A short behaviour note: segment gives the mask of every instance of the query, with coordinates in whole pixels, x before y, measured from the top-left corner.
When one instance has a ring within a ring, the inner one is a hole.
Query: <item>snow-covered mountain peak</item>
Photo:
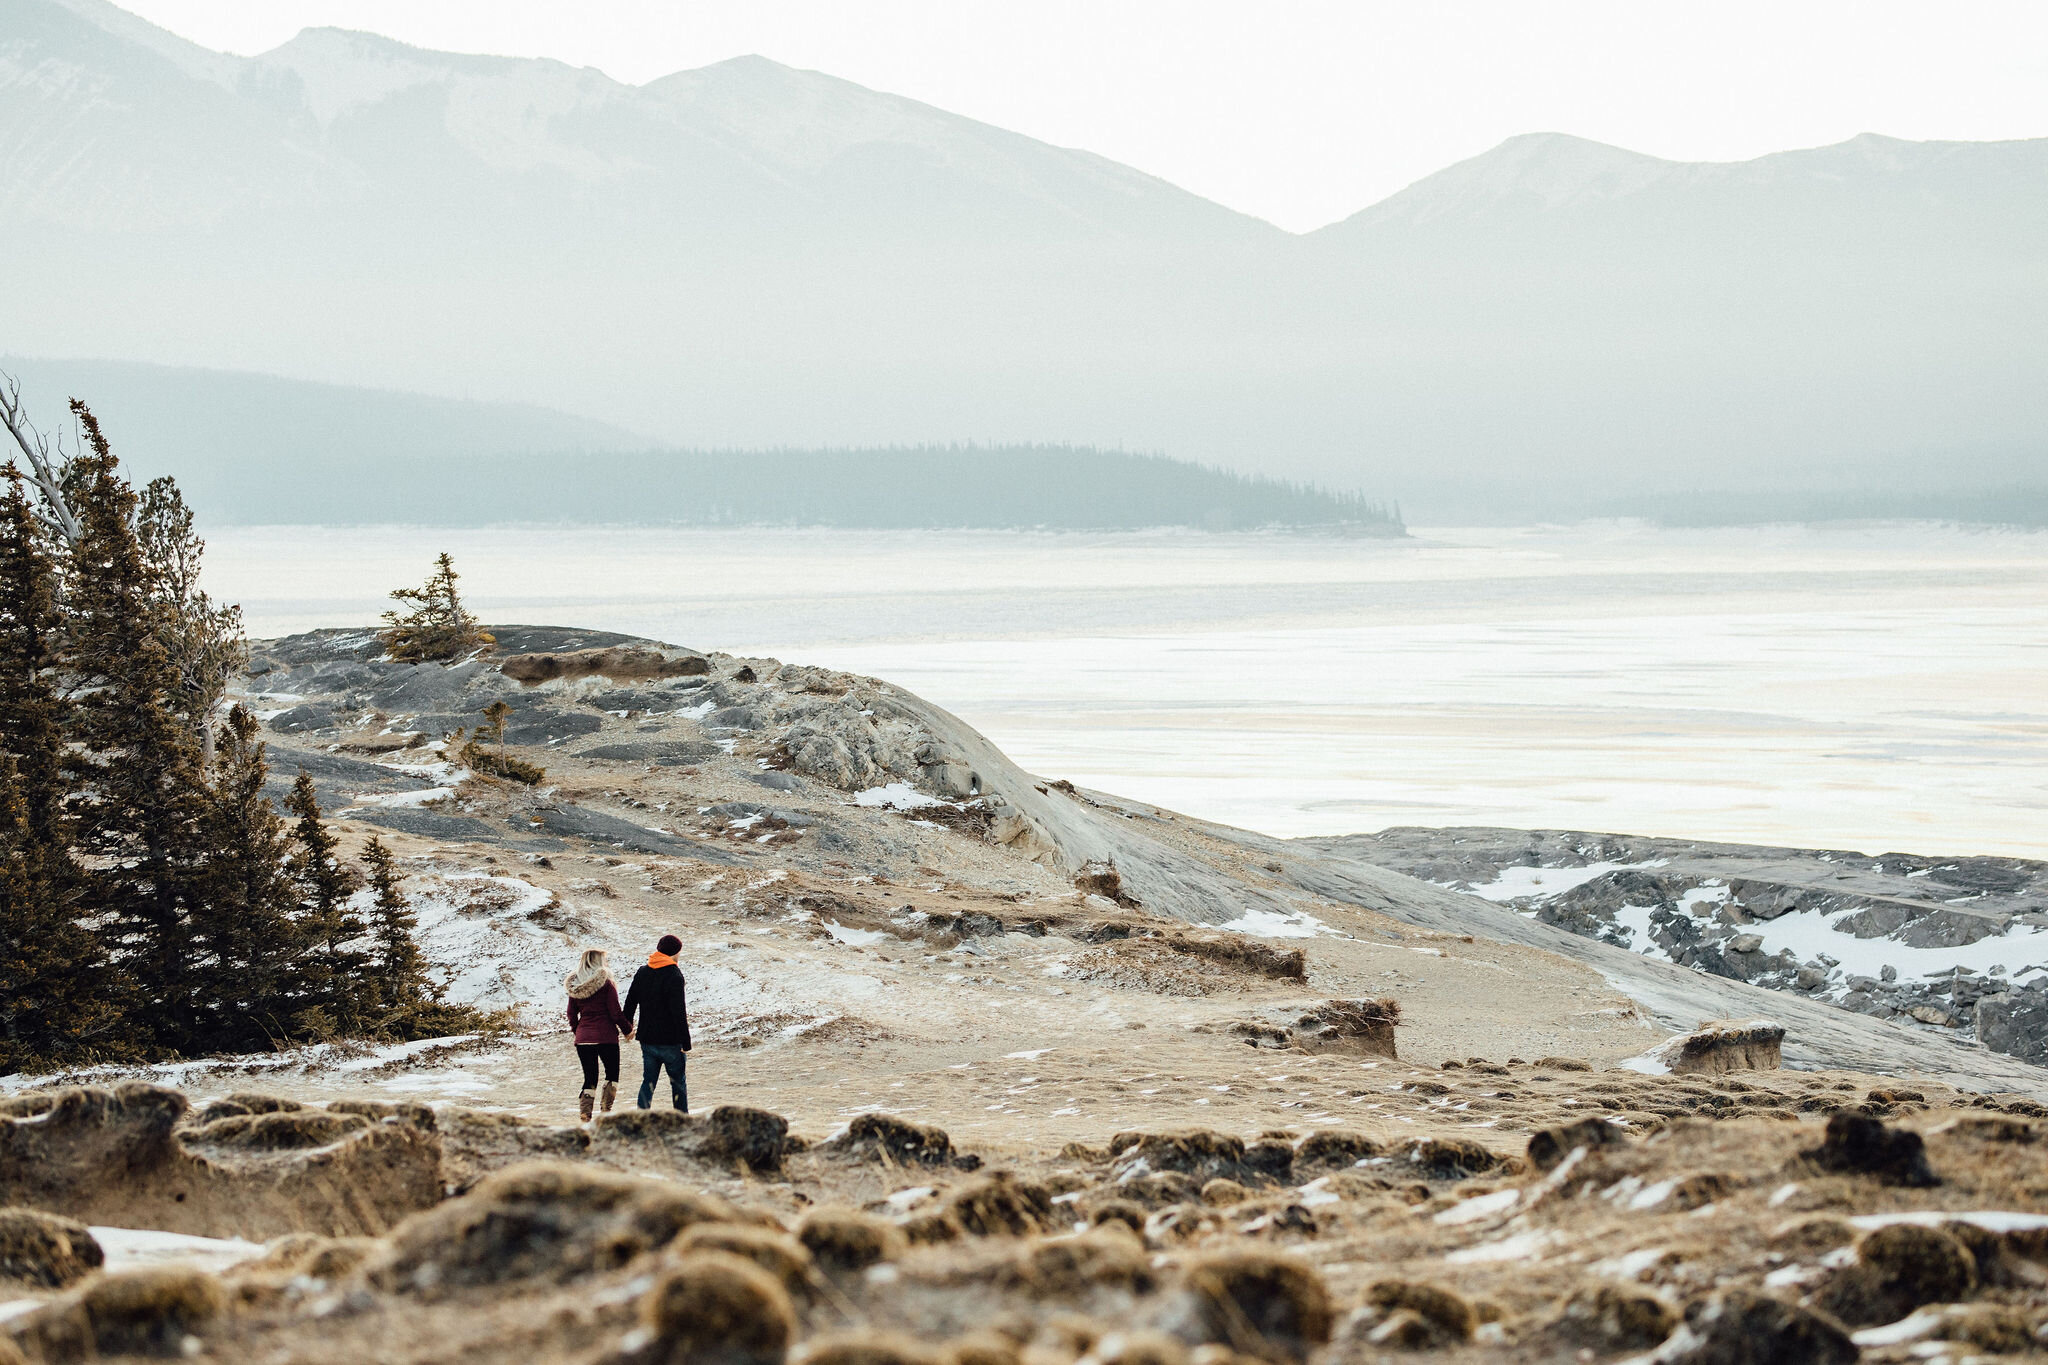
[[[290,41],[254,59],[257,66],[268,73],[286,72],[295,77],[307,109],[323,129],[340,117],[377,104],[399,93],[427,84],[446,84],[454,74],[443,54],[424,51],[378,35],[324,26],[303,30]]]
[[[33,0],[66,11],[120,41],[148,51],[165,60],[183,74],[232,89],[247,59],[206,49],[104,0]]]
[[[1680,169],[1679,164],[1567,134],[1547,132],[1513,136],[1488,152],[1453,165],[1420,181],[1347,222],[1400,222],[1420,226],[1444,220],[1480,217],[1505,209],[1548,211],[1580,202],[1620,198],[1640,191]]]
[[[336,122],[425,90],[437,92],[434,98],[401,112],[422,137],[445,137],[486,164],[503,170],[555,169],[584,180],[608,178],[634,162],[564,129],[565,116],[634,98],[634,92],[597,71],[551,60],[455,54],[421,49],[374,34],[336,28],[312,28],[255,61],[271,79],[293,82],[306,110],[321,130],[330,130]]]
[[[956,149],[964,134],[983,126],[910,99],[886,94],[823,73],[789,67],[760,56],[742,56],[652,81],[642,89],[682,113],[689,123],[738,140],[756,154],[786,170],[811,171],[825,165],[855,146],[878,143],[907,145],[942,154]]]

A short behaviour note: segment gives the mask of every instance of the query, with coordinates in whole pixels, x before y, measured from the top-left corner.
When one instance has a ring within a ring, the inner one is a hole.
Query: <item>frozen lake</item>
[[[936,533],[789,530],[224,528],[211,531],[208,586],[244,606],[253,636],[374,620],[390,587],[423,579],[435,551],[450,550],[484,619],[601,627],[711,649],[820,663],[888,677],[955,711],[1035,771],[1282,836],[1463,823],[1606,830],[1860,849],[2048,855],[2048,534],[1901,525],[1687,531],[1599,523],[1569,528],[1427,530],[1400,544],[1299,535]]]

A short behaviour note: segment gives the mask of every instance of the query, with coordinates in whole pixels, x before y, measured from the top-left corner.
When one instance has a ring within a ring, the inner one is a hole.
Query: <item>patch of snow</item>
[[[1263,908],[1254,908],[1246,911],[1237,919],[1218,926],[1223,930],[1263,938],[1312,938],[1329,931],[1321,921],[1303,911],[1287,914]]]
[[[1880,977],[1884,966],[1893,966],[1903,975],[1943,975],[1955,966],[1965,966],[1982,973],[1995,965],[2015,959],[2048,958],[2048,926],[2031,926],[2012,921],[2003,934],[1993,933],[1970,944],[1950,947],[1916,948],[1889,937],[1859,938],[1835,926],[1852,911],[1838,911],[1833,920],[1814,909],[1794,911],[1774,919],[1745,926],[1744,932],[1758,935],[1763,941],[1759,952],[1767,957],[1787,949],[1802,963],[1824,954],[1838,961],[1844,974]]]
[[[1443,1258],[1449,1264],[1482,1264],[1539,1259],[1542,1253],[1557,1241],[1557,1234],[1542,1228],[1519,1233],[1503,1239],[1450,1252]]]
[[[831,937],[842,944],[864,947],[891,941],[893,937],[882,932],[843,926],[834,921],[826,921],[821,925]]]
[[[1627,1280],[1634,1280],[1660,1263],[1667,1253],[1667,1248],[1655,1247],[1635,1250],[1618,1257],[1598,1262],[1591,1268],[1596,1272]]]
[[[1046,1054],[1053,1049],[1047,1048],[1034,1050],[1014,1052],[1010,1054],[1005,1054],[1005,1059],[1033,1060]]]
[[[1579,867],[1550,868],[1517,866],[1502,868],[1493,882],[1481,884],[1450,882],[1437,884],[1497,903],[1526,898],[1549,899],[1614,871],[1632,867],[1653,867],[1665,865],[1663,859],[1638,864],[1601,862]]]
[[[1709,913],[1705,907],[1727,903],[1731,892],[1726,884],[1718,881],[1710,881],[1685,892],[1679,897],[1678,906],[1683,912],[1696,918]]]
[[[530,916],[554,903],[553,893],[516,877],[465,873],[424,877],[414,880],[408,900],[417,920],[415,937],[422,951],[446,979],[448,1000],[489,1009],[514,1008],[529,1026],[553,1021],[567,1003],[561,979],[574,965],[577,951],[556,933],[533,922]],[[370,892],[358,892],[356,912],[368,912]]]
[[[1922,1308],[1904,1319],[1888,1324],[1856,1331],[1851,1334],[1851,1340],[1856,1346],[1866,1348],[1899,1345],[1915,1341],[1932,1334],[1943,1324],[1945,1314],[1938,1308]]]
[[[458,764],[444,761],[431,763],[410,763],[378,762],[377,766],[399,774],[443,786],[454,786],[472,776],[468,769]]]
[[[395,808],[418,807],[453,799],[457,794],[455,788],[443,786],[389,794],[360,794],[354,797],[356,804],[375,807]]]
[[[1300,1186],[1297,1192],[1302,1205],[1309,1208],[1322,1207],[1343,1202],[1341,1196],[1328,1188],[1330,1178],[1325,1176]]]
[[[185,1266],[214,1273],[263,1253],[263,1245],[239,1239],[221,1239],[158,1231],[93,1225],[89,1229],[105,1255],[104,1269],[109,1272],[174,1265]]]
[[[888,1196],[885,1201],[893,1212],[900,1214],[909,1212],[912,1208],[934,1196],[937,1192],[935,1187],[923,1186],[900,1190]]]
[[[493,1082],[462,1071],[398,1077],[379,1082],[380,1087],[397,1094],[434,1094],[460,1097],[487,1092],[493,1088]]]
[[[1465,1200],[1436,1214],[1433,1221],[1441,1225],[1460,1225],[1478,1221],[1511,1210],[1519,1203],[1522,1191],[1518,1189],[1505,1189]]]
[[[376,1048],[367,1056],[353,1058],[333,1068],[338,1072],[347,1073],[370,1069],[434,1052],[449,1049],[473,1041],[482,1035],[465,1034],[418,1040]]]
[[[1662,951],[1653,940],[1653,928],[1651,917],[1655,907],[1630,905],[1623,905],[1614,912],[1613,922],[1622,933],[1630,950],[1646,955],[1663,956]]]
[[[1676,1187],[1679,1181],[1675,1178],[1660,1181],[1643,1188],[1628,1200],[1627,1208],[1632,1211],[1651,1209],[1664,1202]]]
[[[901,810],[913,810],[946,804],[903,782],[898,782],[863,790],[854,794],[854,803],[862,807]]]

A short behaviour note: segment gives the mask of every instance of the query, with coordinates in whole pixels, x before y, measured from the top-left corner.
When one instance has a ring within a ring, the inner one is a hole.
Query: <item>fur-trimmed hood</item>
[[[586,949],[577,967],[564,977],[565,988],[572,999],[588,999],[614,980],[607,963],[607,955],[603,950]]]

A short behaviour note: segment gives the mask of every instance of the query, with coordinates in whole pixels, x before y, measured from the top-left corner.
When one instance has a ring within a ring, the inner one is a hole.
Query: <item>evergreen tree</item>
[[[413,936],[417,924],[400,888],[400,876],[391,853],[374,835],[364,847],[371,901],[368,918],[374,958],[369,973],[382,1013],[368,1032],[402,1041],[470,1032],[497,1032],[511,1025],[513,1010],[488,1013],[470,1006],[446,1003],[443,989],[428,978],[425,959]]]
[[[261,1047],[265,1042],[291,1036],[330,1037],[337,1030],[332,1017],[307,990],[296,886],[289,872],[289,851],[284,825],[264,790],[268,769],[255,718],[236,705],[223,725],[212,775],[204,899],[192,911],[192,949],[206,1018],[197,1042],[208,1049],[238,1050]]]
[[[431,994],[422,956],[412,936],[417,922],[400,889],[400,875],[389,849],[373,834],[363,850],[371,896],[369,923],[374,955],[370,976],[386,1009],[394,1009]]]
[[[174,480],[163,476],[147,484],[136,505],[135,530],[156,608],[156,631],[178,680],[178,708],[211,742],[212,718],[229,681],[248,661],[239,607],[218,605],[198,586],[205,543],[193,533],[193,518]]]
[[[31,1067],[113,1060],[131,1052],[122,1013],[129,1002],[125,983],[109,971],[101,944],[77,919],[81,883],[67,857],[43,841],[30,826],[24,788],[12,757],[0,753],[0,905],[6,912],[0,915],[0,1075]]]
[[[238,608],[216,606],[198,586],[202,544],[174,482],[158,479],[139,498],[124,478],[93,413],[74,399],[85,449],[50,473],[37,509],[9,464],[0,509],[0,1070],[139,1055],[260,1048],[284,1038],[354,1033],[411,1038],[504,1026],[505,1018],[446,1003],[429,978],[391,854],[374,838],[366,854],[372,881],[368,924],[359,908],[360,877],[339,859],[309,778],[301,774],[286,805],[297,821],[289,830],[266,793],[269,766],[256,719],[238,706],[213,725],[227,682],[245,661]],[[461,651],[491,642],[460,603],[447,555],[424,588],[394,594],[417,610],[391,622],[406,648]]]
[[[64,781],[62,770],[64,706],[52,683],[59,625],[52,564],[41,548],[36,521],[19,473],[11,463],[3,471],[8,496],[0,506],[0,753],[13,761],[26,840],[55,856],[69,843],[63,815]]]
[[[75,745],[65,760],[75,847],[93,867],[93,902],[109,916],[117,938],[115,963],[138,987],[143,1021],[157,1046],[182,1053],[196,1045],[210,1012],[204,998],[193,916],[202,910],[208,881],[209,797],[198,729],[180,708],[181,685],[157,632],[159,613],[134,527],[135,500],[88,409],[74,401],[88,445],[65,470],[66,494],[82,528],[70,556],[60,667],[72,688],[70,735]]]
[[[459,576],[453,568],[451,556],[444,552],[438,556],[435,569],[421,588],[397,588],[389,596],[413,609],[402,615],[394,609],[383,614],[388,628],[379,636],[393,659],[411,661],[451,660],[495,641],[462,604],[456,584]]]
[[[351,904],[362,877],[336,856],[338,840],[324,824],[312,778],[302,770],[285,801],[288,812],[295,817],[291,835],[297,846],[290,863],[302,907],[301,926],[308,950],[302,964],[307,992],[344,1032],[359,1032],[378,1012],[377,992],[367,973],[369,957],[348,945],[362,936],[367,926]]]

